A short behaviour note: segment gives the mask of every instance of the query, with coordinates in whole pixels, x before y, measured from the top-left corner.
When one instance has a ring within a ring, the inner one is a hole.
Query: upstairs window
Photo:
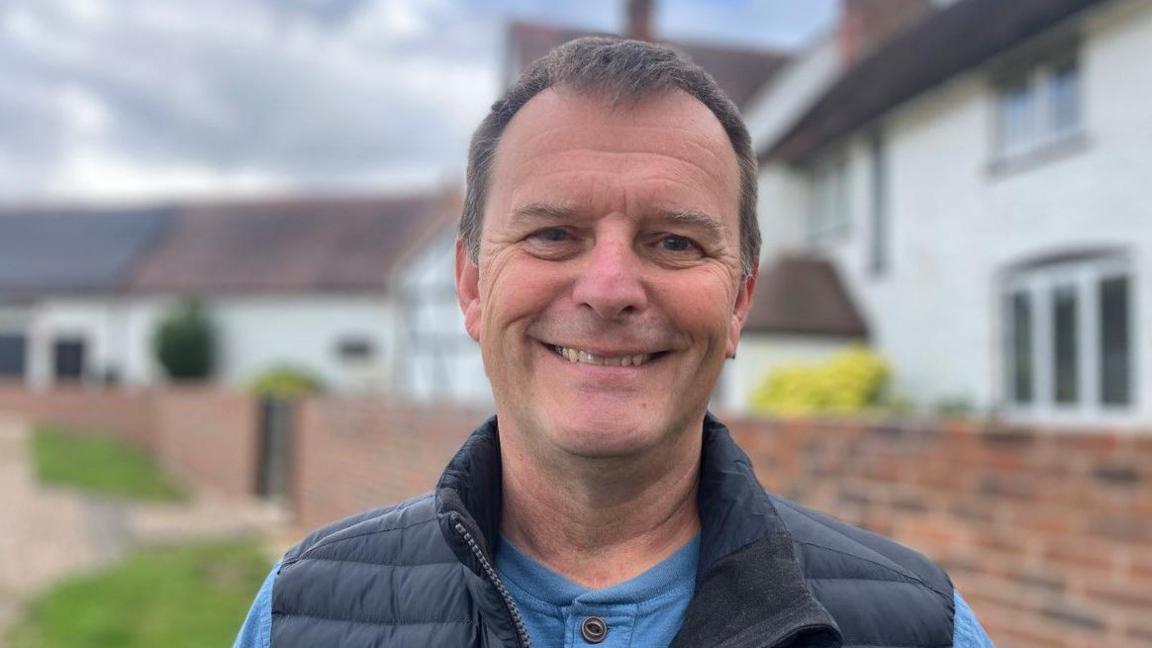
[[[849,168],[847,159],[843,154],[819,160],[812,168],[811,173],[809,218],[807,231],[810,243],[818,246],[843,240],[847,234],[850,217]]]
[[[1121,256],[1091,256],[1033,265],[1012,273],[1004,293],[1005,369],[1006,400],[1013,411],[1040,414],[1071,414],[1089,417],[1127,412],[1135,405],[1133,317],[1133,277],[1130,264]]]
[[[1076,57],[1066,57],[1052,62],[1030,66],[1025,70],[1009,76],[996,87],[996,123],[995,152],[997,159],[1004,160],[1027,155],[1070,140],[1079,135],[1082,129],[1082,89],[1081,70]]]

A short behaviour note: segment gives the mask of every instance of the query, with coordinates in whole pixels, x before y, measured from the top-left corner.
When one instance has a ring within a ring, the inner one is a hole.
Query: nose
[[[642,277],[643,267],[642,261],[630,245],[630,241],[613,239],[597,241],[575,282],[572,295],[579,305],[588,307],[602,318],[609,320],[616,320],[641,311],[647,306],[648,297],[646,287]]]

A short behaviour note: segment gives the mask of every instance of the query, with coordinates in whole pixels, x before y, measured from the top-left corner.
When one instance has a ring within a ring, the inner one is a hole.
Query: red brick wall
[[[161,390],[111,390],[77,387],[59,387],[43,390],[28,390],[21,386],[0,386],[0,412],[13,413],[32,421],[63,425],[76,432],[109,435],[124,439],[151,451],[158,461],[184,483],[195,490],[232,495],[247,495],[254,492],[258,430],[255,403],[246,394],[199,388],[184,388]]]
[[[164,391],[157,399],[155,421],[156,455],[161,464],[187,485],[197,491],[236,496],[254,494],[259,446],[258,408],[256,401],[245,393],[199,388],[183,388]]]
[[[106,390],[78,387],[60,387],[49,390],[29,390],[20,385],[0,385],[0,412],[14,413],[30,420],[67,426],[77,430],[116,435],[146,449],[153,447],[155,393],[144,390]]]
[[[447,407],[425,408],[406,404],[361,400],[316,399],[302,404],[296,438],[295,509],[297,523],[303,529],[310,529],[357,512],[412,497],[431,489],[448,461],[470,433],[488,415],[472,410]]]
[[[903,425],[824,422],[768,423],[743,421],[732,426],[735,435],[751,456],[767,486],[846,520],[877,531],[923,551],[945,566],[1000,647],[1152,646],[1152,429],[1139,436],[1093,430],[1076,432],[992,429],[969,424]]]

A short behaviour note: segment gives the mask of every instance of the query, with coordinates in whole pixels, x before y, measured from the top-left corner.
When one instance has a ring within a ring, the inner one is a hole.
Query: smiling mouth
[[[626,367],[643,365],[654,359],[662,356],[666,352],[632,354],[612,356],[596,355],[579,349],[557,345],[546,345],[555,353],[566,359],[571,363],[599,366],[611,366]]]

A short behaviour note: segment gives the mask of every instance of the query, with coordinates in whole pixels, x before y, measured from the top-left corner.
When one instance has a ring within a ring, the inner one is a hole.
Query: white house
[[[421,402],[444,401],[489,404],[492,400],[490,386],[484,371],[479,345],[465,332],[464,318],[457,301],[454,277],[456,224],[455,219],[445,223],[428,244],[418,249],[402,263],[393,289],[400,315],[398,323],[398,342],[405,351],[398,356],[395,389],[397,393]]]
[[[781,253],[801,251],[833,262],[866,321],[870,342],[895,366],[896,390],[923,406],[961,403],[1019,421],[1128,424],[1152,420],[1152,393],[1147,376],[1152,359],[1152,218],[1147,182],[1152,165],[1152,4],[1144,0],[1047,0],[1043,2],[961,0],[931,14],[878,47],[834,80],[815,79],[823,88],[786,128],[760,130],[762,228],[770,244],[765,268]],[[771,113],[771,106],[750,107],[750,114]],[[757,100],[770,103],[780,98],[768,91]]]
[[[192,297],[203,301],[218,333],[218,382],[242,388],[260,373],[279,366],[300,367],[318,376],[328,387],[341,391],[383,391],[394,385],[398,351],[397,324],[399,316],[391,289],[398,262],[408,250],[420,246],[458,211],[455,192],[381,198],[286,199],[141,210],[3,210],[0,219],[0,377],[39,387],[65,382],[143,386],[164,382],[164,376],[152,352],[152,339],[160,319],[178,301]]]

